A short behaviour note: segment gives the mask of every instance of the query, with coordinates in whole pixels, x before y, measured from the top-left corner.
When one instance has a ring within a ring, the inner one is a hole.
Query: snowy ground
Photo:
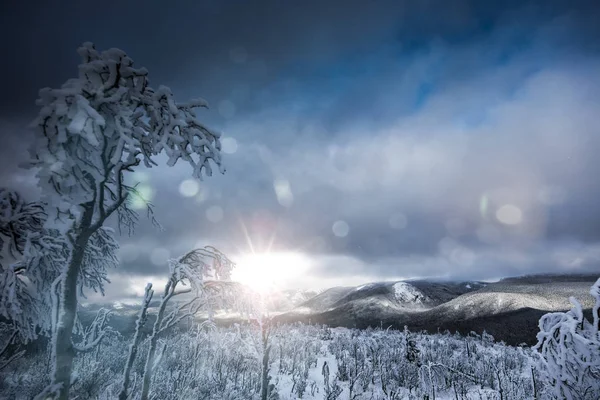
[[[530,349],[495,343],[489,335],[464,337],[446,334],[431,335],[399,331],[375,329],[361,330],[294,324],[273,327],[269,339],[270,353],[269,374],[277,396],[268,400],[316,399],[335,400],[391,400],[432,398],[462,400],[500,400],[500,386],[505,400],[532,398],[532,354]],[[264,349],[260,329],[254,325],[243,325],[227,328],[178,332],[166,338],[166,352],[155,372],[151,387],[153,398],[164,400],[194,399],[221,400],[259,400]],[[102,344],[100,351],[80,354],[76,360],[73,393],[77,399],[111,400],[117,397],[122,380],[122,374],[128,343],[124,337],[116,336]],[[48,383],[47,354],[41,352],[21,359],[0,373],[0,398],[13,400],[32,399]],[[147,342],[143,343],[135,362],[131,393],[139,393]],[[329,367],[329,387],[339,386],[337,395],[327,397],[322,371],[325,361]]]

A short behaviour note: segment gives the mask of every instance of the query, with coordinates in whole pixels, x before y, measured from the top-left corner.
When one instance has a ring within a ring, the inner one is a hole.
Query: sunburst
[[[294,281],[303,276],[309,269],[311,264],[310,259],[307,255],[298,250],[280,251],[272,251],[276,242],[278,225],[270,232],[265,248],[258,248],[254,242],[243,219],[239,217],[239,224],[245,239],[247,249],[238,248],[238,255],[233,258],[237,265],[232,274],[232,279],[248,286],[259,293],[266,294],[280,288],[292,285]]]

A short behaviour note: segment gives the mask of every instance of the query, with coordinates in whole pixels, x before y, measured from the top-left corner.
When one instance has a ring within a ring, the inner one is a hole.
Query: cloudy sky
[[[600,8],[591,1],[344,1],[203,1],[139,2],[73,1],[4,3],[0,19],[3,94],[0,98],[0,184],[36,196],[29,173],[18,169],[31,136],[26,124],[35,117],[37,91],[44,86],[56,87],[76,74],[78,44],[92,40],[100,50],[118,46],[149,71],[152,85],[169,85],[180,100],[202,96],[212,107],[199,115],[207,124],[222,132],[227,172],[199,182],[189,180],[191,173],[184,165],[141,170],[135,177],[154,204],[163,232],[143,222],[132,237],[121,237],[122,268],[114,273],[109,295],[130,295],[142,290],[147,280],[160,280],[166,271],[165,260],[197,245],[215,244],[240,263],[239,276],[251,282],[269,274],[284,287],[323,287],[384,279],[427,277],[462,279],[491,279],[528,273],[600,271],[600,156]]]

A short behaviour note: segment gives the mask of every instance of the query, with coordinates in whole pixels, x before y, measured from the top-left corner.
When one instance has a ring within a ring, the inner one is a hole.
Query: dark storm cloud
[[[57,86],[76,73],[76,48],[82,41],[92,40],[98,48],[121,47],[150,72],[152,83],[170,85],[179,98],[205,96],[213,106],[200,117],[236,140],[237,151],[224,155],[228,174],[206,179],[194,197],[183,197],[178,185],[190,176],[185,166],[146,170],[143,180],[165,231],[157,231],[144,221],[132,238],[122,237],[123,274],[160,276],[166,269],[166,257],[178,255],[196,244],[215,244],[232,255],[255,251],[301,251],[314,255],[314,278],[378,279],[384,277],[445,276],[482,279],[527,272],[597,269],[599,264],[600,214],[596,206],[600,187],[595,175],[598,170],[600,83],[599,11],[592,1],[478,2],[456,1],[323,2],[267,1],[254,2],[184,1],[169,4],[125,2],[49,2],[8,4],[0,17],[1,48],[4,95],[0,97],[1,185],[31,187],[27,175],[13,167],[25,153],[24,126],[35,114],[34,100],[40,86]],[[499,222],[498,211],[509,204],[523,213],[515,225]],[[335,221],[348,225],[348,234],[336,236]]]
[[[374,3],[359,1],[329,2],[311,1],[305,2],[265,0],[252,2],[238,1],[174,1],[166,7],[159,3],[106,1],[12,2],[3,5],[0,25],[3,41],[0,48],[5,58],[3,68],[4,84],[12,96],[2,96],[2,109],[19,112],[31,106],[39,88],[47,85],[56,86],[72,75],[78,59],[74,50],[82,41],[94,41],[100,48],[121,47],[153,72],[154,79],[176,87],[186,95],[198,87],[207,96],[220,97],[242,85],[251,87],[295,75],[316,74],[330,79],[352,67],[342,63],[380,51],[387,46],[395,47],[397,55],[404,51],[418,51],[436,40],[465,42],[494,28],[511,23],[526,25],[556,19],[558,27],[569,31],[560,35],[569,47],[597,47],[598,26],[594,23],[597,12],[592,1],[581,1],[568,8],[561,1],[532,2],[506,1],[489,4],[467,0],[447,1],[385,1]],[[329,65],[338,62],[339,70],[330,70]]]

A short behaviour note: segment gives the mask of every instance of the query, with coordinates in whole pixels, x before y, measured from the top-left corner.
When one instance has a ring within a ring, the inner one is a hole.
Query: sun
[[[288,252],[290,253],[282,252],[278,253],[258,253],[242,255],[236,259],[236,266],[232,273],[232,280],[237,281],[249,287],[258,292],[263,294],[293,285],[295,280],[301,277],[307,272],[310,267],[310,263],[308,257],[300,253]]]

